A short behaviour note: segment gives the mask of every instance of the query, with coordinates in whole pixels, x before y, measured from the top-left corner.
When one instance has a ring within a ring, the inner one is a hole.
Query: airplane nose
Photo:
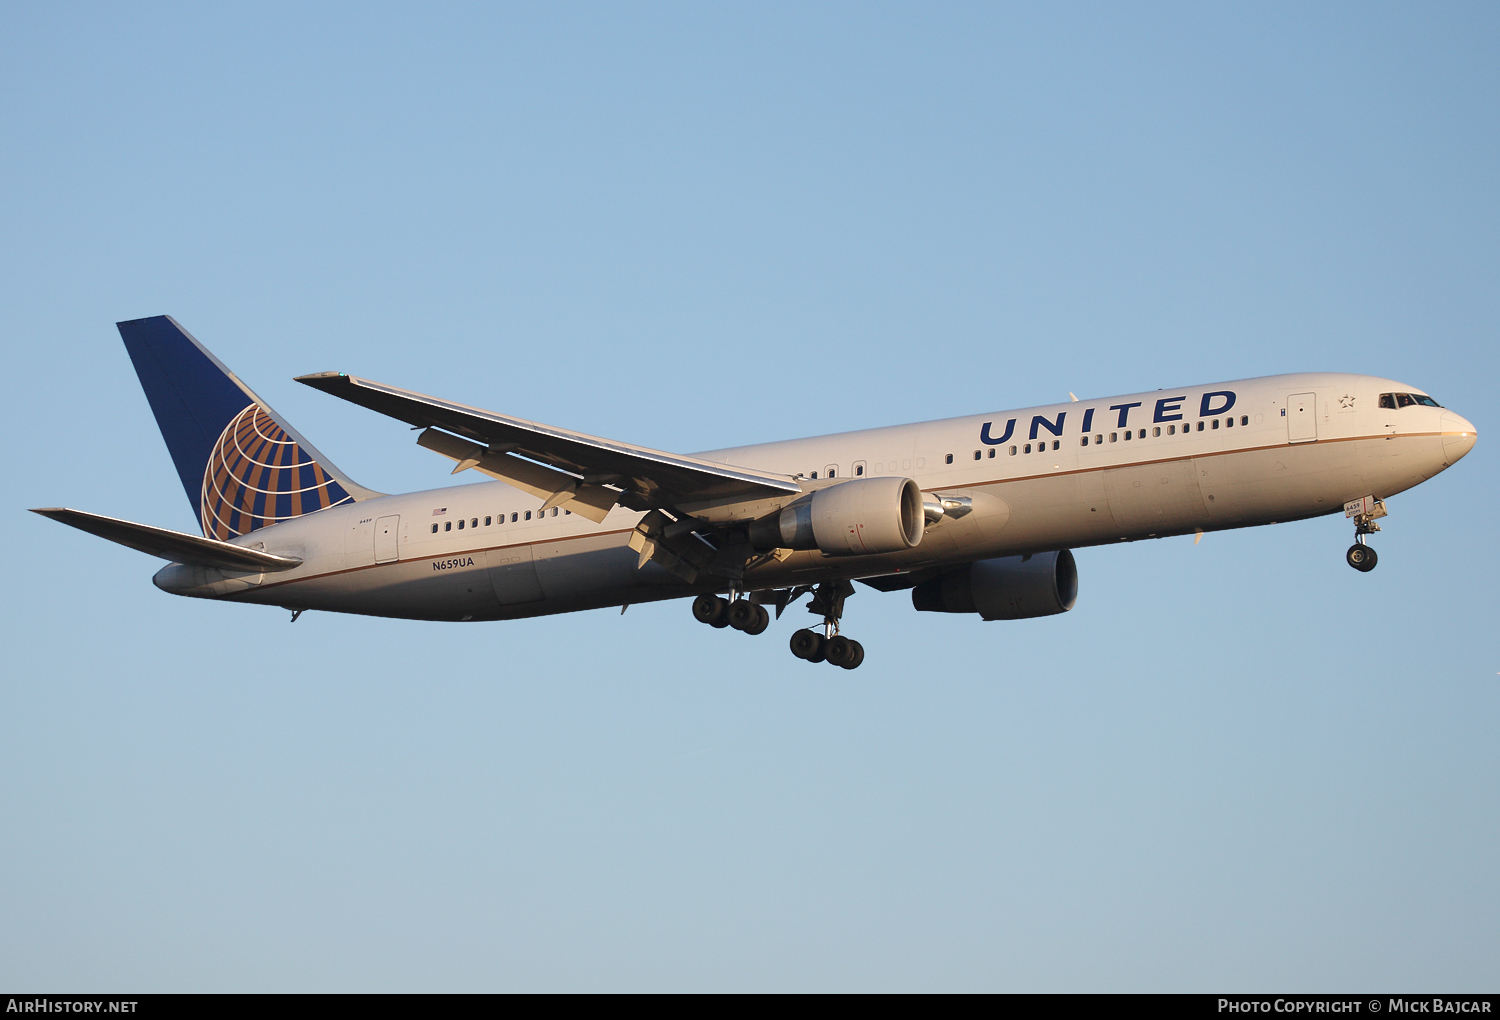
[[[1449,411],[1445,411],[1442,417],[1442,434],[1445,463],[1450,466],[1467,454],[1474,446],[1477,436],[1474,426],[1464,418]]]

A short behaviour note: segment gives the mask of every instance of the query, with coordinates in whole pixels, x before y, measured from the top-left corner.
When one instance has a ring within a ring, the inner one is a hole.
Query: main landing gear
[[[1360,500],[1349,501],[1345,508],[1346,516],[1354,519],[1356,531],[1355,542],[1346,552],[1346,561],[1353,568],[1362,572],[1373,570],[1377,564],[1378,558],[1376,551],[1366,544],[1366,536],[1381,530],[1376,519],[1387,516],[1383,502],[1375,499],[1370,495]]]
[[[716,628],[730,627],[753,636],[763,633],[771,623],[769,613],[763,606],[753,603],[747,598],[736,597],[732,601],[709,593],[703,593],[694,600],[692,609],[695,619]]]
[[[823,617],[822,634],[813,629],[800,629],[791,636],[790,646],[794,655],[809,662],[827,662],[846,669],[856,669],[865,659],[864,647],[858,642],[839,634],[839,621],[843,614],[844,600],[855,591],[848,580],[820,584],[817,588],[801,587],[776,592],[777,615],[794,599],[809,592],[814,593],[807,610]],[[770,624],[770,614],[764,606],[732,589],[729,599],[710,593],[699,594],[692,603],[692,613],[699,622],[718,628],[730,627],[751,635],[762,634]]]
[[[862,644],[838,633],[840,619],[843,614],[844,600],[855,590],[848,580],[819,584],[808,607],[809,612],[822,614],[824,619],[822,635],[812,629],[800,629],[791,636],[790,645],[792,653],[799,658],[813,663],[826,661],[833,665],[853,670],[864,661],[865,653]]]

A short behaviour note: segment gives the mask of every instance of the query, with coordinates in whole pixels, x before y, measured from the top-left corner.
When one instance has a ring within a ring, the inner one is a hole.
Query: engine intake
[[[1075,560],[1068,549],[1055,552],[981,560],[942,574],[915,587],[912,592],[913,606],[920,611],[959,613],[978,613],[985,621],[1023,619],[1058,614],[1073,609],[1078,593],[1078,578]]]
[[[817,549],[829,555],[856,555],[899,552],[919,545],[926,525],[922,494],[916,482],[909,478],[882,477],[850,480],[823,489],[751,524],[749,534],[752,545],[761,550],[781,548],[799,550]]]

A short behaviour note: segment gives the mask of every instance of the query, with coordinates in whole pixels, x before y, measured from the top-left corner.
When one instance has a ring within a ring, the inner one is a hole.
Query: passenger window
[[[492,518],[490,516],[486,516],[484,520],[484,525],[487,527],[491,526],[492,522]]]
[[[861,462],[855,462],[854,467],[854,473],[856,477],[860,477],[864,475],[866,470],[865,462],[859,461]]]
[[[1138,434],[1138,438],[1142,439],[1146,438],[1146,431],[1144,428],[1139,430]]]
[[[1415,405],[1415,402],[1410,394],[1402,393],[1395,394],[1398,408],[1402,408]]]
[[[431,527],[431,532],[435,534],[438,533],[439,527],[437,523],[433,523]]]
[[[1109,442],[1113,443],[1118,441],[1118,434],[1113,432],[1109,434]]]
[[[1052,450],[1060,450],[1061,443],[1060,440],[1054,440],[1052,443]]]
[[[1009,454],[1013,456],[1017,454],[1017,446],[1013,445],[1009,447]]]
[[[1099,445],[1103,443],[1103,434],[1097,434],[1094,438],[1095,445]]]
[[[974,450],[974,458],[976,461],[982,459],[982,451],[978,450]]]
[[[1205,423],[1201,420],[1197,422],[1197,431],[1204,431],[1205,427]]]
[[[559,508],[554,507],[551,512],[551,516],[555,517],[559,515]]]
[[[532,511],[526,511],[524,515],[524,519],[528,521],[532,519]]]
[[[1228,428],[1233,427],[1235,423],[1234,419],[1232,416],[1225,419],[1225,427]]]
[[[1213,419],[1211,425],[1212,429],[1215,430],[1219,429],[1220,425],[1220,421],[1217,419]]]
[[[571,510],[564,510],[564,515],[571,515]]]
[[[465,526],[465,521],[461,519],[458,522],[458,526],[459,530],[463,530]]]
[[[444,523],[444,531],[449,533],[452,529],[452,522],[450,521]]]
[[[1025,453],[1030,454],[1032,451],[1032,445],[1029,443],[1025,445],[1024,450]]]
[[[1392,393],[1384,393],[1379,395],[1379,408],[1395,409],[1395,395]]]
[[[1248,415],[1240,417],[1240,426],[1248,426],[1249,422]]]
[[[826,478],[832,479],[836,477],[836,467],[830,465],[826,470]]]
[[[476,528],[479,526],[477,517],[471,520],[471,527]]]
[[[1176,425],[1169,425],[1167,428],[1167,433],[1169,436],[1175,434],[1176,430]]]
[[[1086,435],[1082,437],[1081,445],[1085,447],[1089,445],[1090,441],[1090,437]]]
[[[1162,432],[1161,428],[1158,426],[1153,428],[1153,438],[1161,436]]]
[[[1133,435],[1132,431],[1127,430],[1123,433],[1123,437],[1125,441],[1129,441],[1132,439]]]
[[[946,455],[945,462],[947,464],[953,464],[953,455],[950,453]]]
[[[992,447],[988,450],[988,457],[991,459],[995,458],[996,454],[996,450]]]
[[[512,512],[510,516],[511,522],[516,522],[518,519],[518,513]],[[529,513],[528,516],[529,519]]]
[[[810,475],[810,479],[816,480],[818,477],[818,471],[812,471]]]

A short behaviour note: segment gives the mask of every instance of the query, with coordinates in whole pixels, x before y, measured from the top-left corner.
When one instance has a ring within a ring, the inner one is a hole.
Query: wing
[[[478,409],[340,373],[320,373],[298,377],[297,381],[426,430],[418,442],[459,462],[454,472],[473,467],[547,499],[546,507],[562,505],[598,522],[616,503],[640,511],[681,505],[801,493],[801,487],[789,476],[756,471],[619,442]]]
[[[66,508],[42,508],[33,512],[136,550],[176,562],[236,571],[282,571],[298,566],[304,561],[298,557],[281,556],[220,541]]]

